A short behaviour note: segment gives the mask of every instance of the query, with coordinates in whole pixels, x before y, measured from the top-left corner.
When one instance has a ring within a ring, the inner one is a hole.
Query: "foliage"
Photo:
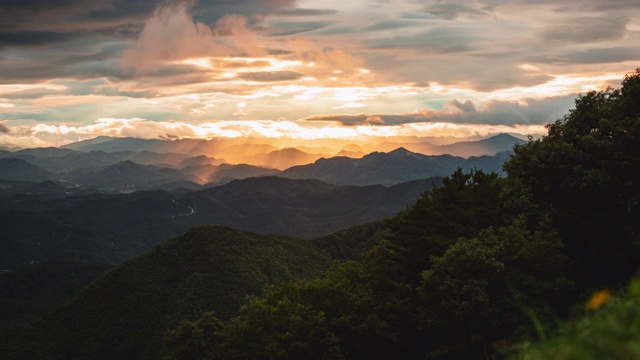
[[[418,290],[424,301],[423,322],[438,329],[441,334],[449,332],[449,336],[441,336],[442,342],[438,351],[453,354],[457,357],[471,358],[471,354],[489,352],[492,344],[501,339],[507,339],[515,334],[531,332],[529,316],[545,319],[553,318],[554,312],[550,304],[557,303],[568,294],[572,286],[571,281],[561,276],[566,259],[560,251],[561,243],[552,232],[527,229],[523,219],[517,219],[514,223],[497,229],[488,228],[472,239],[461,239],[453,245],[440,257],[433,258],[433,267],[422,274],[423,278]]]
[[[21,321],[33,320],[53,310],[57,307],[72,299],[79,291],[113,266],[100,263],[88,263],[69,260],[59,260],[30,266],[19,271],[0,275],[0,326],[4,326]]]
[[[384,241],[367,255],[367,261],[385,267],[380,270],[382,277],[391,272],[392,280],[413,285],[419,283],[421,271],[429,267],[430,257],[440,255],[461,237],[474,237],[481,229],[499,224],[501,210],[500,195],[501,181],[496,173],[488,174],[481,171],[466,173],[459,169],[449,177],[444,177],[442,186],[425,193],[412,205],[387,221],[391,233],[387,241]]]
[[[206,312],[202,317],[195,322],[187,320],[183,320],[177,329],[168,332],[164,337],[165,353],[163,358],[181,360],[203,359],[205,356],[209,356],[211,351],[217,342],[221,341],[220,331],[224,329],[224,323],[213,315],[211,312]]]
[[[537,342],[528,341],[520,345],[518,351],[511,356],[514,359],[528,359],[532,360],[545,359],[563,360],[574,359],[594,360],[599,359],[640,359],[640,280],[635,279],[631,282],[626,292],[614,296],[598,310],[588,312],[582,318],[565,322],[560,327],[554,334],[543,341]]]
[[[388,228],[384,221],[380,220],[339,230],[329,235],[319,238],[313,240],[317,245],[328,253],[333,259],[344,260],[361,260],[363,254],[370,250],[374,246],[382,241]]]
[[[41,336],[56,346],[49,349],[49,357],[69,359],[91,358],[95,359],[156,358],[166,330],[178,326],[182,320],[195,320],[205,312],[213,311],[224,320],[236,315],[247,295],[257,295],[266,284],[319,275],[329,266],[329,259],[311,243],[283,236],[258,234],[217,226],[201,226],[193,228],[183,235],[168,241],[141,256],[127,262],[101,277],[86,288],[71,302],[44,319]]]
[[[553,223],[566,245],[567,253],[576,260],[574,275],[584,288],[594,285],[603,285],[612,283],[625,283],[636,270],[639,262],[640,228],[640,174],[637,170],[640,166],[640,90],[640,68],[624,78],[622,89],[610,89],[598,92],[592,91],[578,98],[573,109],[563,118],[548,126],[549,132],[546,137],[515,147],[515,155],[504,165],[510,179],[520,181],[531,191],[534,201],[551,212]]]

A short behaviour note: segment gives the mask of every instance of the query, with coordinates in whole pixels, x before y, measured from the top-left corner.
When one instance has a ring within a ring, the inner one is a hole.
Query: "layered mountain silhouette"
[[[472,152],[493,154],[467,157],[448,155],[426,155],[400,147],[388,152],[375,152],[362,156],[361,147],[352,143],[339,152],[348,156],[330,157],[319,153],[310,154],[294,148],[272,150],[274,146],[259,144],[233,144],[228,140],[157,140],[100,138],[71,144],[66,148],[47,148],[25,149],[14,152],[2,151],[0,157],[5,163],[0,172],[0,179],[20,181],[62,181],[69,187],[94,188],[104,192],[125,192],[154,189],[174,190],[182,188],[195,190],[203,186],[214,186],[249,177],[275,175],[297,179],[315,179],[339,185],[370,185],[377,184],[390,185],[435,176],[445,176],[451,173],[458,167],[468,170],[475,169],[502,173],[501,165],[509,156],[513,143],[525,142],[506,133],[479,141],[455,143],[438,149],[467,154]],[[214,152],[214,156],[181,153],[181,151]],[[247,160],[247,163],[225,164],[226,158]],[[412,148],[426,146],[433,149],[432,144],[412,143],[407,145]],[[143,151],[132,151],[130,147],[140,147]],[[381,145],[386,147],[395,145],[389,142]],[[498,149],[508,149],[495,153]],[[324,151],[329,148],[317,148]],[[304,147],[310,151],[314,148]]]
[[[271,145],[256,143],[255,139],[251,141],[244,141],[240,139],[178,139],[172,140],[121,138],[100,137],[65,145],[64,148],[87,152],[92,151],[117,152],[130,151],[149,151],[162,154],[167,153],[189,154],[190,156],[203,155],[223,159],[230,163],[246,163],[259,166],[283,169],[293,166],[312,162],[322,157],[341,156],[360,157],[372,151],[389,152],[402,146],[413,152],[430,155],[441,155],[446,154],[463,157],[490,155],[494,155],[500,152],[512,149],[515,144],[522,144],[526,141],[508,134],[499,134],[482,140],[454,142],[446,145],[434,145],[428,142],[418,142],[414,139],[409,140],[387,141],[371,144],[365,142],[355,143],[341,142],[333,151],[325,146],[310,146],[312,142],[308,145],[299,147],[296,152],[289,148],[278,148]]]
[[[509,156],[510,152],[504,152],[497,156],[471,157],[467,159],[449,155],[430,156],[412,152],[404,148],[400,148],[387,153],[374,152],[359,159],[346,157],[337,157],[326,159],[321,159],[312,164],[293,167],[281,172],[279,176],[298,179],[317,179],[331,183],[338,184],[368,185],[375,184],[393,185],[403,182],[435,176],[442,176],[450,174],[459,166],[465,170],[480,169],[502,173],[501,165]]]
[[[62,197],[51,197],[0,191],[0,221],[3,231],[0,235],[0,269],[15,269],[33,262],[37,263],[59,258],[110,263],[119,263],[131,257],[142,253],[151,247],[198,224],[216,224],[265,233],[277,233],[294,235],[308,239],[328,234],[339,229],[384,218],[393,215],[417,199],[420,194],[441,182],[440,176],[386,187],[381,185],[363,186],[338,186],[315,180],[296,180],[271,176],[232,181],[228,184],[200,191],[183,190],[172,192],[159,190],[110,195],[97,193]],[[11,182],[3,181],[4,187],[13,186]],[[128,172],[130,164],[123,164]]]
[[[61,258],[117,264],[195,225],[215,224],[264,233],[284,233],[308,239],[328,234],[338,229],[381,219],[395,214],[458,168],[501,172],[501,165],[512,154],[508,150],[494,155],[463,157],[448,155],[424,155],[400,147],[388,152],[374,152],[360,158],[342,156],[316,159],[313,163],[291,167],[283,171],[254,165],[219,163],[228,156],[235,157],[247,145],[256,159],[277,168],[290,161],[306,162],[320,154],[308,154],[297,149],[276,150],[261,144],[243,144],[225,140],[171,140],[115,139],[106,137],[75,143],[63,148],[46,148],[0,151],[0,222],[4,231],[0,235],[0,270]],[[486,139],[485,148],[507,146],[513,139],[507,135]],[[359,144],[347,144],[344,151],[362,151]]]
[[[503,133],[485,139],[474,141],[468,141],[456,142],[451,144],[436,146],[429,144],[410,144],[406,146],[411,150],[420,153],[435,155],[442,155],[446,154],[468,158],[473,156],[494,155],[502,152],[511,150],[513,146],[526,143],[528,141]]]
[[[25,160],[17,158],[0,158],[0,179],[15,181],[32,181],[39,182],[57,179],[57,176],[39,166],[33,164]]]
[[[137,164],[129,160],[126,160],[113,165],[97,168],[85,168],[73,171],[63,176],[63,179],[71,183],[80,185],[91,186],[101,188],[105,187],[125,192],[129,192],[137,190],[164,189],[171,189],[184,187],[189,188],[198,188],[198,178],[194,176],[187,176],[177,170],[169,168],[159,168],[154,166]]]

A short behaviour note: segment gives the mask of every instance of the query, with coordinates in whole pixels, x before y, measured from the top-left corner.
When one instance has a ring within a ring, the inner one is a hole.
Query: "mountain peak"
[[[410,151],[403,147],[400,147],[388,153],[388,154],[401,155],[412,154],[414,153]]]

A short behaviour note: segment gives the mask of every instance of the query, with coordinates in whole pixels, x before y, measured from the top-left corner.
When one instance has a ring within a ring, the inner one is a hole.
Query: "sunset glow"
[[[203,0],[187,2],[134,1],[130,4],[93,5],[85,13],[72,16],[64,4],[43,8],[6,5],[0,13],[0,125],[0,147],[59,145],[103,135],[154,138],[258,137],[268,139],[363,138],[488,135],[500,132],[544,134],[544,126],[565,114],[579,94],[616,85],[640,63],[640,7],[631,2],[613,3],[582,0],[558,7],[555,2],[488,1],[484,4],[453,0],[434,2],[394,1],[234,1]],[[94,16],[96,9],[113,14],[109,21]]]

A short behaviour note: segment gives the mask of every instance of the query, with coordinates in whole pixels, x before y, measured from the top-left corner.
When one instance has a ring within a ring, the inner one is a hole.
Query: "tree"
[[[164,338],[165,352],[162,359],[180,360],[203,359],[209,357],[222,340],[222,333],[224,329],[224,324],[210,312],[206,312],[197,322],[183,321],[177,329],[167,332]]]
[[[414,204],[387,221],[391,233],[389,237],[366,255],[366,260],[373,268],[380,267],[378,275],[380,279],[391,276],[392,281],[415,286],[420,280],[420,273],[430,267],[430,257],[440,255],[461,237],[474,237],[483,228],[500,225],[502,207],[500,198],[501,180],[496,173],[487,174],[481,171],[465,173],[459,168],[449,177],[445,177],[442,186],[425,193]]]
[[[548,229],[528,230],[522,216],[509,225],[496,229],[488,228],[472,239],[461,239],[453,245],[441,256],[433,258],[432,268],[422,273],[422,281],[418,290],[423,300],[422,319],[427,326],[438,329],[440,345],[434,355],[475,358],[481,353],[488,355],[491,351],[491,345],[498,340],[511,337],[518,332],[526,332],[532,323],[529,316],[533,313],[539,319],[548,319],[555,314],[551,304],[563,301],[573,284],[563,276],[566,259],[560,251],[561,241]]]
[[[504,166],[510,179],[521,182],[536,202],[550,213],[553,222],[566,246],[567,254],[577,259],[574,274],[584,288],[614,283],[626,283],[631,275],[638,270],[640,237],[640,174],[637,170],[640,166],[640,68],[632,74],[625,77],[621,88],[589,93],[576,99],[575,108],[563,118],[548,126],[548,135],[540,139],[515,147],[515,155]]]

